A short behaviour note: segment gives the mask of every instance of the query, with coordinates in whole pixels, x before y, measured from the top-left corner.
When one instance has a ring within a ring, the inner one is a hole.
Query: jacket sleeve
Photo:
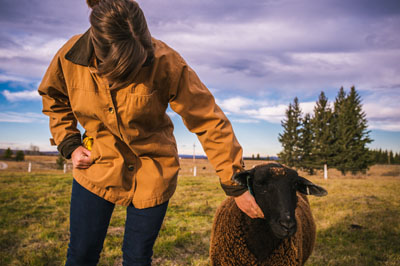
[[[42,98],[43,107],[42,112],[49,117],[49,124],[51,133],[53,137],[50,141],[53,145],[57,145],[58,150],[64,158],[70,159],[72,153],[77,147],[81,145],[81,136],[80,132],[77,128],[77,121],[72,111],[64,78],[60,58],[60,52],[58,52],[50,64],[39,86],[38,91]]]
[[[195,133],[200,141],[207,156],[220,178],[221,185],[226,194],[230,196],[237,196],[245,192],[248,188],[238,185],[231,179],[235,173],[243,170],[244,166],[242,158],[242,149],[235,136],[230,122],[216,103],[214,98],[210,92],[200,80],[196,74],[185,62],[180,56],[175,69],[179,74],[175,84],[170,89],[169,99],[171,108],[182,117],[184,123],[191,132]]]

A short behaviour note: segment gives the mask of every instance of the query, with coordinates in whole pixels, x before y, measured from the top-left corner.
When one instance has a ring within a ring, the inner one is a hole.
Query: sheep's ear
[[[325,196],[329,193],[325,190],[325,189],[319,186],[314,184],[310,181],[302,177],[298,176],[296,179],[296,185],[297,191],[298,191],[303,194],[309,195],[320,196],[318,197]]]
[[[248,186],[248,181],[249,179],[253,179],[254,175],[254,171],[252,168],[251,170],[247,170],[235,173],[233,177],[232,176],[232,180],[239,184],[244,186]]]

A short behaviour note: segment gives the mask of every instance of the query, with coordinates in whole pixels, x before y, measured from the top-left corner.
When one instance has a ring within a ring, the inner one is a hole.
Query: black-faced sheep
[[[210,259],[212,265],[234,266],[239,265],[303,265],[310,255],[314,246],[316,231],[315,225],[306,195],[323,196],[327,194],[326,190],[299,176],[296,171],[278,164],[266,164],[257,166],[250,170],[244,171],[234,176],[234,180],[243,185],[247,185],[264,214],[265,219],[251,219],[238,208],[232,197],[226,199],[220,206],[215,214],[212,231],[210,247]]]

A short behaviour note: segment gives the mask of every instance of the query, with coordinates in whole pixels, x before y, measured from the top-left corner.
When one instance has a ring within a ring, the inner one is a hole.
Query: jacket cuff
[[[69,159],[71,158],[71,155],[73,151],[77,148],[82,145],[81,139],[81,135],[79,134],[75,134],[66,138],[59,144],[57,148],[60,153],[64,158]]]
[[[238,185],[231,186],[221,183],[221,186],[227,196],[231,196],[236,197],[241,195],[249,189],[246,186]]]

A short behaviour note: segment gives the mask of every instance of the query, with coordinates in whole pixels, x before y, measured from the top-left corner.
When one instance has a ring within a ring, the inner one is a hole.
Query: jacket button
[[[111,107],[110,106],[108,110],[109,112],[109,113],[113,114],[114,113],[114,109]]]
[[[133,171],[134,170],[134,166],[133,165],[129,165],[128,168],[129,171]]]

